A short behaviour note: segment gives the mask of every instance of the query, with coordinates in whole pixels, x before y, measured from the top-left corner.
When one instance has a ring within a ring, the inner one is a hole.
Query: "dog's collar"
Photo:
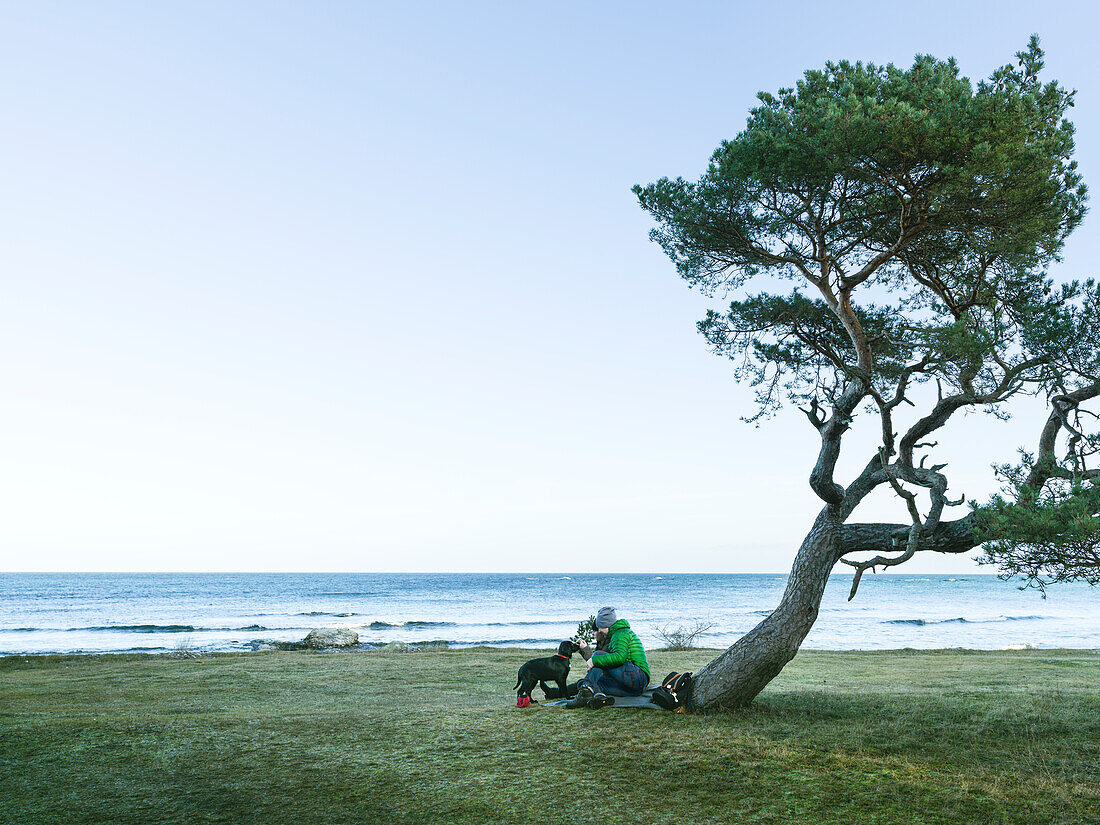
[[[556,652],[555,656],[558,657],[568,660],[572,657],[570,657]]]

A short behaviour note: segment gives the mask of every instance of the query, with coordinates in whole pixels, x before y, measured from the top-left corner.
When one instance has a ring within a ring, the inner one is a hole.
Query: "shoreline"
[[[376,574],[183,576],[108,574],[97,576],[0,576],[0,652],[7,654],[169,652],[181,647],[199,651],[247,651],[255,647],[299,642],[314,628],[347,627],[365,644],[407,643],[419,646],[538,648],[557,645],[602,603],[618,605],[648,649],[666,644],[661,629],[710,625],[694,642],[705,647],[727,648],[765,617],[781,599],[785,579],[767,574],[685,575],[578,575],[570,577],[512,575],[380,575]],[[1018,644],[1087,649],[1100,647],[1100,616],[1095,612],[1096,593],[1086,586],[1061,588],[1046,599],[988,575],[924,577],[901,575],[864,581],[860,599],[850,603],[844,581],[834,581],[826,589],[816,622],[802,649],[1005,648]]]
[[[276,654],[376,656],[482,653],[529,655],[545,653],[549,647],[484,646],[401,645],[397,647],[390,645],[373,646],[367,645],[310,649],[297,644],[254,650],[160,650],[33,652],[0,653],[0,663],[9,660],[80,659],[162,659],[181,660],[259,657]],[[807,655],[869,657],[905,654],[911,656],[952,654],[974,656],[1006,654],[1019,655],[1100,655],[1100,648],[1086,647],[1039,647],[1028,645],[1012,645],[1000,648],[974,648],[960,647],[916,648],[912,647],[848,649],[801,648],[795,657]],[[694,647],[682,650],[663,648],[646,649],[649,654],[716,656],[728,648]]]

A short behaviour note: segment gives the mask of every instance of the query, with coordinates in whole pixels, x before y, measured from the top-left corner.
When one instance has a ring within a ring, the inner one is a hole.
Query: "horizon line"
[[[463,571],[443,570],[433,571],[321,570],[0,570],[0,575],[515,575],[538,576],[591,576],[654,575],[659,576],[692,575],[724,575],[789,576],[789,571],[634,571]],[[897,575],[903,572],[907,575],[938,576],[982,575],[1001,576],[994,572],[975,571],[971,572],[955,572],[903,571],[886,569],[875,575]],[[850,577],[855,574],[841,570],[829,575]]]

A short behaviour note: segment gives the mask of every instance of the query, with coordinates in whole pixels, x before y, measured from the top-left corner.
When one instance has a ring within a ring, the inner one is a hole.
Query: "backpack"
[[[673,672],[667,675],[659,687],[654,689],[650,700],[664,709],[676,712],[684,713],[690,705],[691,683],[692,673],[681,673]]]

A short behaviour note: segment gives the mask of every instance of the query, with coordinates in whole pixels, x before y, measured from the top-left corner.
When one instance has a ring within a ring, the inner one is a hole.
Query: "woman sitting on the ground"
[[[650,678],[649,666],[642,643],[625,619],[617,619],[614,607],[603,607],[598,611],[595,622],[597,633],[595,650],[584,642],[580,642],[582,656],[589,661],[589,670],[579,686],[577,696],[566,705],[571,708],[582,707],[600,708],[614,703],[614,697],[640,696],[647,686]]]

